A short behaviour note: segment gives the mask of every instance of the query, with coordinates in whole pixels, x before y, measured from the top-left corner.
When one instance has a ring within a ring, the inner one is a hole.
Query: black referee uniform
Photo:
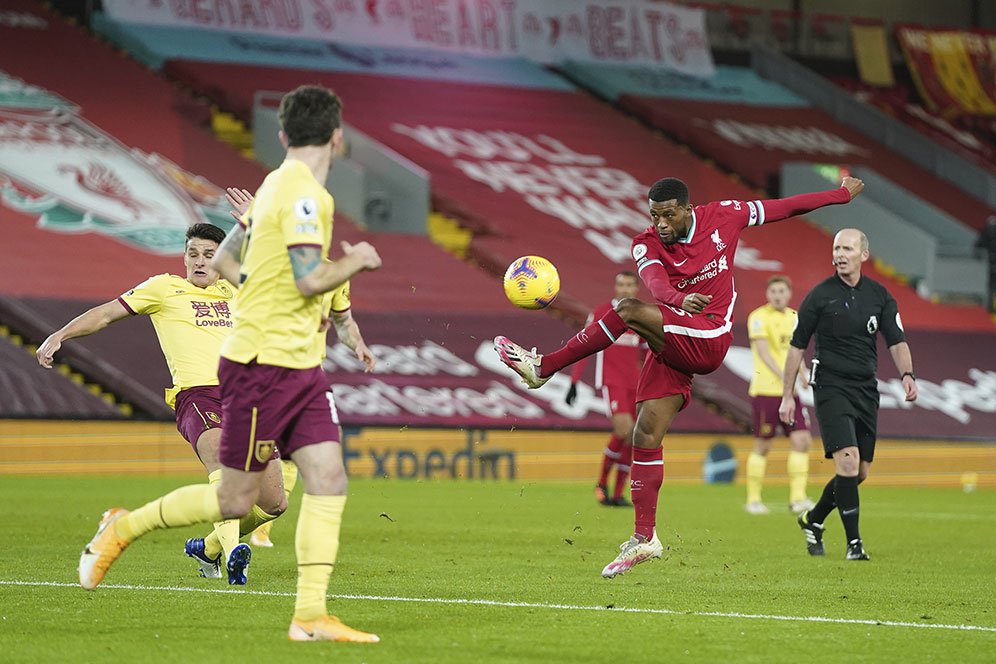
[[[814,391],[816,412],[821,432],[826,458],[832,458],[833,452],[851,446],[858,447],[861,461],[871,462],[874,456],[879,400],[876,377],[877,363],[876,334],[881,333],[890,347],[905,340],[896,302],[883,285],[863,275],[853,288],[835,274],[814,287],[805,298],[798,311],[798,322],[790,342],[792,346],[805,350],[815,333],[816,341],[811,380]]]

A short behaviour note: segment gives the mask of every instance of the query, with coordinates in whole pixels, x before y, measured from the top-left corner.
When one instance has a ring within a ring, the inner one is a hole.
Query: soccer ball
[[[510,264],[504,276],[504,289],[507,297],[511,303],[521,308],[533,310],[545,308],[555,300],[560,290],[560,281],[558,272],[552,263],[546,259],[538,256],[525,256],[517,259]]]

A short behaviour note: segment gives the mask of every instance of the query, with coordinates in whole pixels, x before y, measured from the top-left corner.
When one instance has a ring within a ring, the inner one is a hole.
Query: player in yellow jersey
[[[365,372],[372,372],[376,364],[376,358],[364,342],[358,325],[351,313],[350,284],[346,282],[335,290],[327,293],[323,297],[322,310],[324,314],[316,339],[315,352],[321,364],[326,358],[327,331],[330,325],[334,326],[340,342],[355,352],[358,360],[365,364]],[[253,197],[251,193],[244,189],[229,188],[228,199],[235,210],[233,215],[237,220],[247,213]],[[291,459],[281,459],[280,463],[282,471],[285,495],[289,498],[296,485],[298,472],[296,464]],[[266,547],[274,546],[270,538],[271,521],[259,526],[252,534],[250,542],[253,546]]]
[[[341,102],[330,90],[304,85],[285,95],[279,107],[280,137],[288,152],[283,164],[267,176],[251,204],[243,224],[236,225],[215,254],[212,265],[224,278],[241,283],[233,330],[222,346],[219,375],[225,424],[219,451],[223,475],[217,490],[208,484],[182,487],[131,512],[120,508],[108,509],[79,559],[80,584],[93,590],[125,548],[142,535],[154,530],[247,515],[262,490],[263,471],[275,447],[297,463],[305,489],[296,535],[298,570],[297,598],[288,636],[295,641],[331,640],[370,643],[379,641],[378,636],[352,629],[327,612],[326,595],[337,552],[347,486],[336,410],[325,374],[313,349],[322,314],[322,294],[338,287],[360,271],[380,268],[381,260],[372,245],[341,243],[343,256],[334,262],[326,259],[331,241],[334,203],[323,184],[343,135],[340,126]]]
[[[233,326],[231,304],[236,290],[210,266],[210,261],[225,235],[221,228],[208,224],[194,224],[186,232],[184,259],[186,277],[169,274],[156,275],[113,300],[88,310],[48,337],[37,350],[37,358],[42,367],[51,368],[54,355],[66,340],[91,335],[112,323],[132,315],[148,315],[151,319],[172,377],[173,386],[166,390],[166,403],[176,411],[177,430],[191,445],[208,472],[210,483],[217,484],[222,476],[218,456],[222,425],[222,407],[217,368],[222,343]],[[287,509],[278,465],[273,463],[266,473],[265,488],[248,518],[219,521],[206,539],[189,540],[184,550],[199,563],[201,576],[220,579],[223,560],[230,585],[246,584],[246,571],[251,555],[250,547],[239,543],[239,536],[251,531],[263,522],[274,519]]]
[[[787,306],[791,298],[791,281],[787,276],[775,275],[768,280],[766,292],[767,304],[756,309],[748,316],[747,323],[754,368],[748,394],[752,399],[754,447],[747,460],[747,502],[745,508],[750,514],[766,514],[770,511],[761,499],[761,490],[766,469],[767,457],[776,433],[780,428],[789,437],[791,446],[787,466],[789,479],[790,507],[793,512],[799,513],[812,507],[813,503],[806,495],[811,439],[808,413],[796,395],[795,399],[797,412],[802,414],[791,427],[780,422],[778,414],[782,391],[782,373],[788,352],[789,344],[797,319],[797,311]],[[805,388],[808,384],[804,364],[800,366],[799,378]]]

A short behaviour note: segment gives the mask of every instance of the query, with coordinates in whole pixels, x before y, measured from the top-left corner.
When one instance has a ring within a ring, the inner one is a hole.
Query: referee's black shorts
[[[821,433],[826,458],[831,458],[834,452],[847,447],[858,446],[860,460],[871,462],[874,456],[877,428],[877,416],[879,405],[879,394],[875,380],[870,382],[814,386],[815,409]]]

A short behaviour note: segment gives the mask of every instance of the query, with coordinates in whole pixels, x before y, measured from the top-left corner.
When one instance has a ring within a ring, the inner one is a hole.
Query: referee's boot
[[[870,557],[863,547],[862,540],[860,539],[854,539],[849,542],[847,547],[846,560],[870,560]]]
[[[821,556],[825,555],[823,539],[824,524],[810,523],[808,520],[809,510],[801,513],[797,518],[797,522],[804,533],[806,538],[808,554],[812,556]]]

